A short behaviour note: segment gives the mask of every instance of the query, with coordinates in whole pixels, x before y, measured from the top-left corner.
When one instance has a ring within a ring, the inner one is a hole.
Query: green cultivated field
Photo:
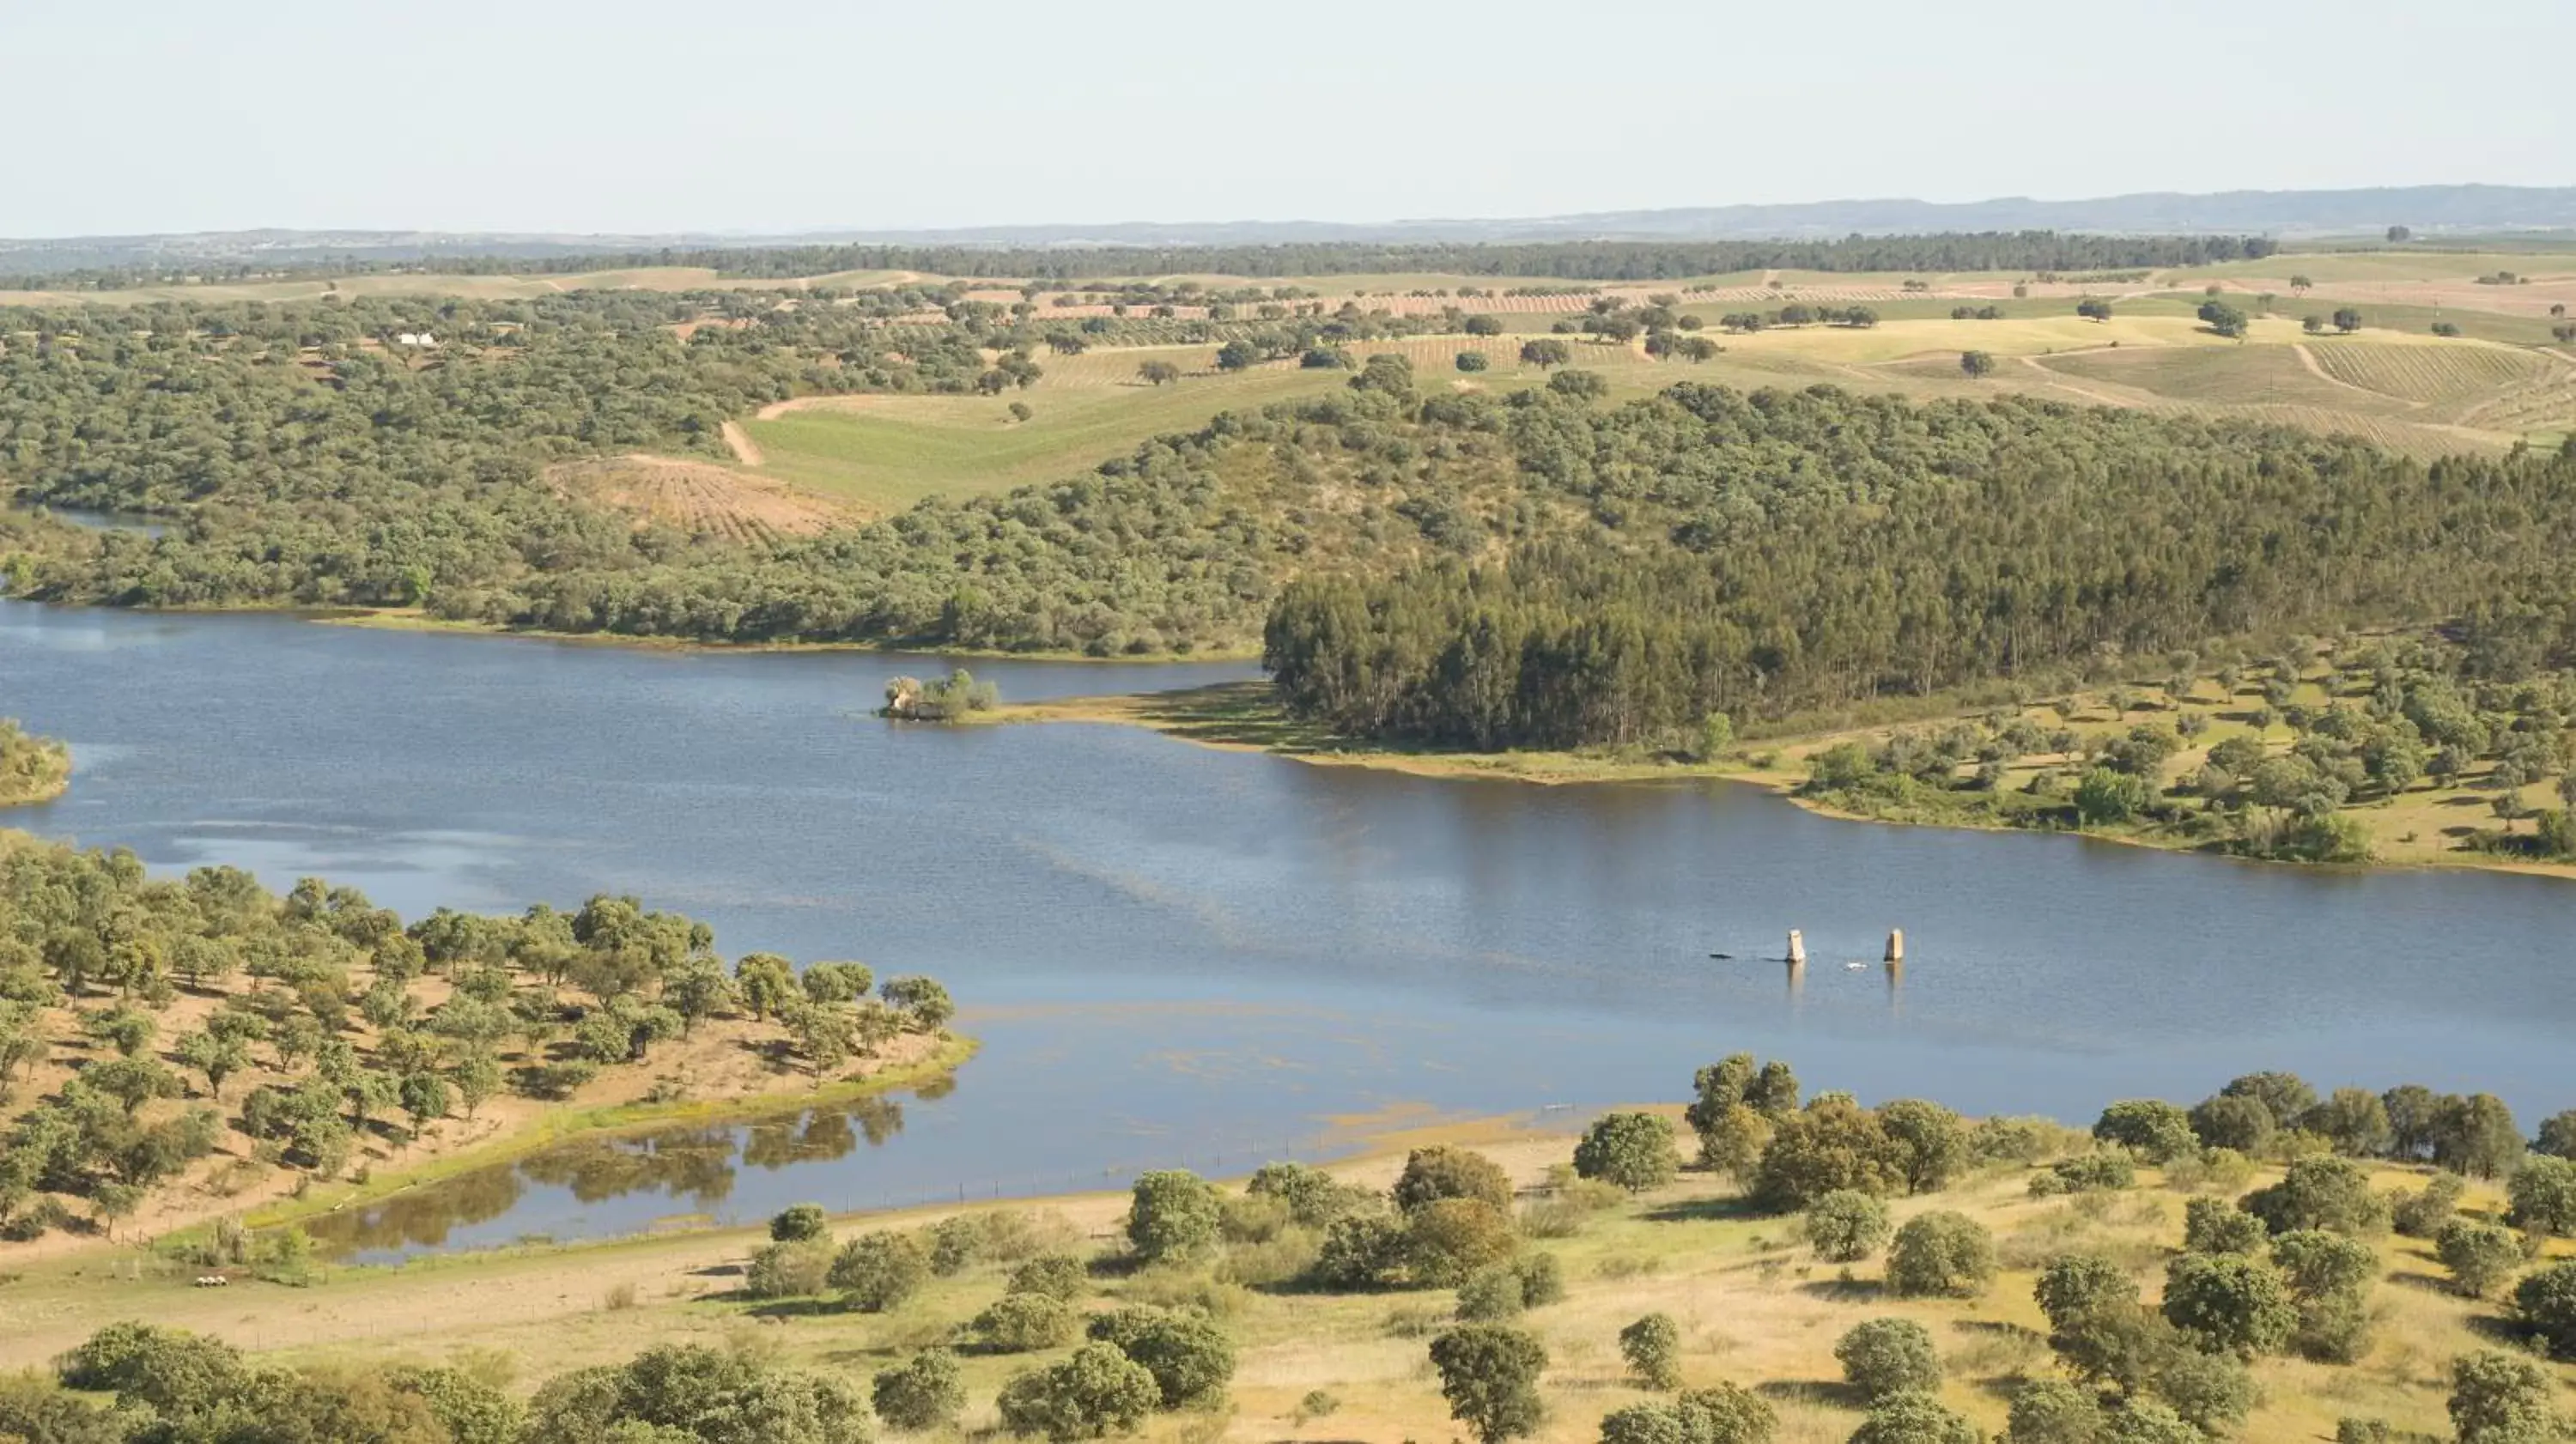
[[[1930,398],[2022,392],[2072,404],[2203,410],[2362,436],[2410,454],[2502,450],[2518,438],[2549,442],[2576,426],[2576,360],[2525,348],[2371,328],[2355,336],[2309,336],[2284,315],[2257,320],[2244,344],[2221,339],[2192,318],[2198,297],[2125,301],[2107,324],[2074,317],[2071,300],[2009,300],[2005,320],[1950,321],[1948,300],[1886,303],[1877,327],[1811,326],[1741,335],[1702,331],[1727,349],[1710,363],[1654,360],[1640,350],[1569,336],[1575,367],[1603,375],[1614,401],[1689,380],[1744,388],[1825,384]],[[1038,357],[1047,374],[1032,388],[998,397],[864,396],[745,424],[764,455],[762,473],[884,512],[935,494],[983,494],[1072,475],[1129,452],[1152,436],[1193,430],[1221,411],[1334,392],[1350,374],[1275,361],[1238,374],[1215,371],[1213,346],[1100,349],[1075,357]],[[1350,344],[1354,359],[1394,352],[1411,361],[1419,386],[1503,391],[1545,384],[1545,372],[1518,364],[1520,344],[1555,318],[1518,314],[1504,337],[1429,336]],[[1135,381],[1136,366],[1151,359],[1182,366],[1182,380],[1158,389]],[[2004,363],[1981,381],[1960,374],[1958,354],[1983,349]],[[1462,375],[1453,359],[1467,349],[1486,353],[1490,370]],[[1006,409],[1015,400],[1032,408],[1032,420],[1014,423]],[[1691,306],[1711,316],[1747,306]]]

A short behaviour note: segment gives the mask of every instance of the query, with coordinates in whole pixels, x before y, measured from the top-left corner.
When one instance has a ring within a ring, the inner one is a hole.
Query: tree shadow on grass
[[[1887,1296],[1885,1285],[1880,1280],[1855,1277],[1839,1277],[1805,1282],[1796,1286],[1799,1293],[1830,1302],[1855,1303],[1876,1301]]]
[[[842,1315],[851,1312],[835,1301],[821,1298],[798,1298],[764,1301],[744,1311],[748,1316],[757,1319],[784,1321],[795,1319]],[[750,1302],[750,1296],[741,1289],[710,1296],[719,1302]]]
[[[2484,1340],[2503,1348],[2519,1350],[2532,1345],[2532,1335],[2513,1320],[2495,1313],[2477,1313],[2463,1320],[2469,1330]],[[2487,1301],[2490,1308],[2494,1306],[2494,1301]]]
[[[1650,1222],[1690,1222],[1747,1221],[1770,1217],[1744,1197],[1700,1198],[1681,1200],[1659,1205],[1644,1212],[1641,1217]]]
[[[2412,1269],[2395,1271],[2387,1276],[2389,1281],[2400,1286],[2448,1297],[2458,1297],[2450,1281],[2437,1275]]]
[[[1809,1380],[1768,1380],[1751,1385],[1751,1392],[1773,1402],[1802,1404],[1816,1407],[1864,1410],[1869,1406],[1865,1394],[1857,1387],[1846,1383]]]

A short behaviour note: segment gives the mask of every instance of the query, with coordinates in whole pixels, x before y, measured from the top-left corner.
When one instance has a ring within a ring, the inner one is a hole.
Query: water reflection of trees
[[[310,1226],[317,1241],[333,1254],[445,1246],[455,1229],[500,1219],[521,1203],[530,1183],[562,1189],[585,1206],[646,1193],[689,1202],[694,1212],[709,1210],[732,1195],[739,1165],[767,1171],[846,1158],[862,1142],[881,1147],[904,1129],[904,1108],[893,1098],[872,1097],[734,1124],[669,1129],[635,1136],[585,1138],[543,1151],[514,1165],[478,1170],[368,1206],[332,1215]],[[944,1096],[949,1088],[935,1083],[916,1090],[921,1098]]]
[[[525,1192],[518,1168],[506,1165],[471,1172],[359,1209],[344,1210],[309,1224],[307,1229],[328,1254],[416,1247],[435,1248],[445,1245],[452,1229],[488,1221],[509,1212]]]

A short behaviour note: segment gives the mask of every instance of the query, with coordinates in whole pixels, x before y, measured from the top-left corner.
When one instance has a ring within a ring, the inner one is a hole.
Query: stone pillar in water
[[[1905,960],[1904,936],[1901,928],[1891,930],[1885,950],[1884,961],[1889,967],[1902,967]]]
[[[1787,935],[1787,963],[1793,967],[1803,967],[1808,960],[1801,931],[1792,928]]]

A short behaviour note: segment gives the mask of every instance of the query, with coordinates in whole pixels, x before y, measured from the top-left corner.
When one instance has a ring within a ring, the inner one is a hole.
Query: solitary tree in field
[[[2385,231],[2385,239],[2392,244],[2401,244],[2411,240],[2412,236],[2411,228],[2404,225],[2392,225]]]
[[[2213,299],[2203,302],[2198,311],[2198,317],[2220,336],[2242,340],[2251,322],[2243,310],[2224,301]]]
[[[1543,1345],[1529,1333],[1503,1325],[1471,1324],[1435,1339],[1429,1353],[1454,1417],[1482,1444],[1496,1444],[1532,1433],[1543,1417],[1537,1385],[1549,1359]]]
[[[1248,369],[1260,361],[1262,353],[1249,341],[1238,339],[1227,343],[1218,351],[1215,359],[1219,370],[1238,371]]]
[[[2304,332],[2311,335],[2320,334],[2325,330],[2327,323],[2325,318],[2314,314],[2302,317],[2302,327]]]
[[[2078,301],[2075,312],[2081,317],[2098,321],[2106,321],[2112,318],[2113,310],[2112,303],[2107,300],[2088,297]]]
[[[2348,334],[2361,328],[2363,324],[2363,316],[2356,308],[2344,307],[2336,310],[2332,316],[2333,323],[2339,331]]]
[[[1139,379],[1155,387],[1177,382],[1181,375],[1179,367],[1171,362],[1158,360],[1150,360],[1140,364],[1136,371]]]
[[[1571,349],[1566,342],[1552,338],[1535,338],[1523,344],[1519,353],[1521,363],[1539,366],[1543,370],[1569,362],[1572,358]]]
[[[1990,353],[1977,350],[1969,350],[1960,353],[1960,366],[1963,373],[1970,378],[1982,378],[1991,374],[1995,368],[1995,361]]]
[[[2312,288],[2312,280],[2304,274],[2294,274],[2290,279],[2290,284],[2294,292],[2303,293]]]

